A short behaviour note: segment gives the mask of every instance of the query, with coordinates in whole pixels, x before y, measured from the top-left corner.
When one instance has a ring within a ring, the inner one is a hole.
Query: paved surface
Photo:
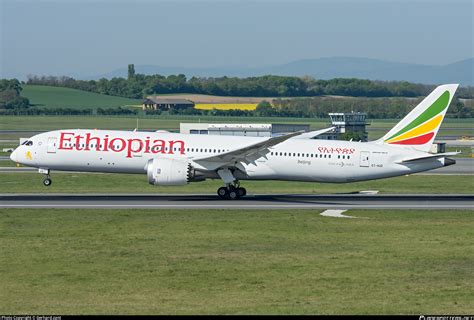
[[[215,195],[206,194],[176,195],[157,195],[153,194],[129,195],[110,195],[104,194],[100,195],[50,194],[0,194],[0,208],[78,208],[125,209],[129,208],[146,209],[218,209],[227,208],[243,210],[248,209],[314,209],[318,208],[341,209],[474,209],[474,195],[441,195],[437,194],[419,195],[388,195],[340,194],[316,195],[251,195],[239,200],[221,200]]]

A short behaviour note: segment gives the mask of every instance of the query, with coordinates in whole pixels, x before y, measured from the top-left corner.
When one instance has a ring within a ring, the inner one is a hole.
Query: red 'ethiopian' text
[[[133,154],[143,153],[162,154],[184,154],[185,144],[183,140],[171,140],[153,139],[149,136],[144,139],[136,138],[130,138],[126,139],[118,137],[109,137],[109,135],[105,135],[104,137],[94,137],[90,132],[83,135],[76,135],[70,132],[61,132],[60,136],[59,147],[57,147],[61,150],[89,151],[93,149],[97,151],[112,152],[125,152],[127,158],[131,158]]]

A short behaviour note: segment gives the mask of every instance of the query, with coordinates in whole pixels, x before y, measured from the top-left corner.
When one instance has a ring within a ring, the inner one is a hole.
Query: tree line
[[[375,81],[351,78],[339,78],[328,80],[317,80],[311,77],[296,77],[268,75],[264,76],[243,78],[231,77],[193,77],[189,79],[183,74],[165,76],[157,74],[151,75],[135,74],[134,69],[129,67],[129,78],[122,78],[118,77],[110,79],[90,80],[79,80],[64,76],[59,77],[53,76],[30,76],[26,84],[39,85],[46,85],[71,88],[102,94],[132,98],[143,98],[149,95],[156,94],[187,93],[225,96],[254,97],[304,97],[328,95],[360,97],[414,97],[425,96],[431,92],[436,86],[410,83],[405,81]],[[457,96],[461,98],[474,98],[474,88],[470,87],[458,88]]]

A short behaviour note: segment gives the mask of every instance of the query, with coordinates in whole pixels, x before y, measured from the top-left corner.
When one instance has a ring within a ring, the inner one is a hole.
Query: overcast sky
[[[233,0],[207,1],[176,0],[172,1],[52,0],[0,0],[0,77],[24,77],[28,74],[81,75],[102,74],[125,66],[129,63],[165,66],[204,67],[239,65],[256,67],[289,62],[300,59],[339,56],[350,56],[376,58],[393,61],[426,64],[445,64],[473,57],[473,0],[437,1],[420,0],[306,1]]]

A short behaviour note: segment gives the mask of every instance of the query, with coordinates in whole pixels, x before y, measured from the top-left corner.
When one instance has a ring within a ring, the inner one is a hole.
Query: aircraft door
[[[48,138],[47,149],[47,153],[56,153],[57,147],[57,138],[55,137],[50,137]]]
[[[371,152],[365,151],[361,151],[360,156],[360,167],[369,167],[370,163],[369,157],[370,153]]]

